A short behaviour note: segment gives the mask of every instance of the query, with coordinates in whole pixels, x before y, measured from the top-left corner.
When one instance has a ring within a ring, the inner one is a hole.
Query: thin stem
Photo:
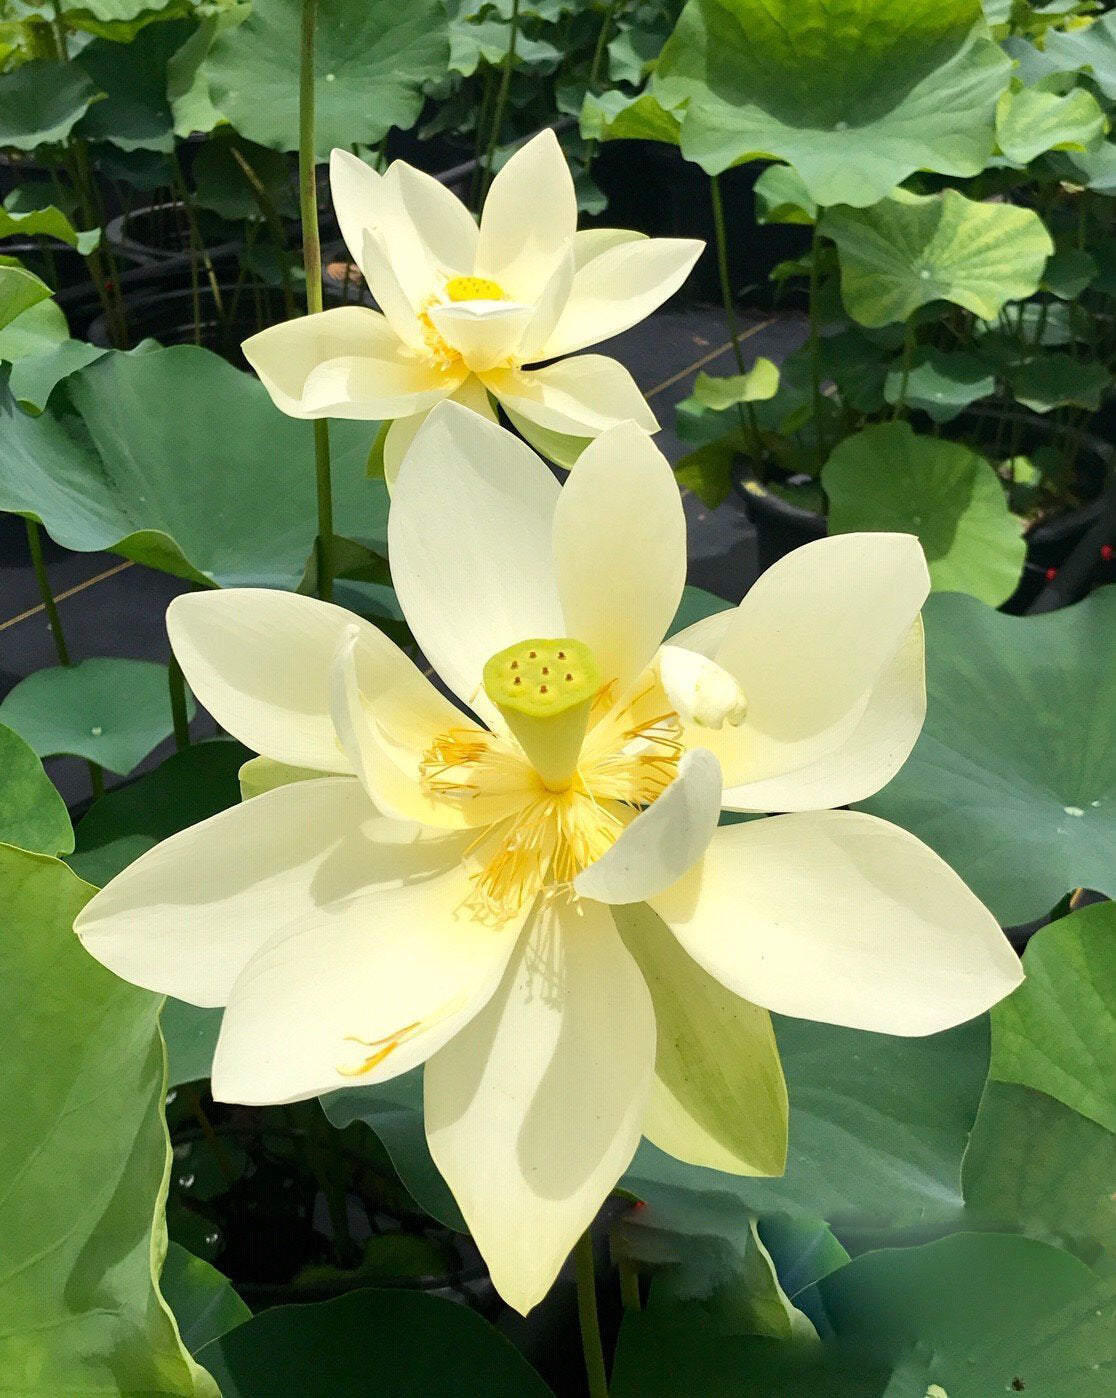
[[[172,650],[168,668],[168,678],[174,735],[177,749],[181,751],[190,746],[191,742],[186,689],[184,676],[176,657]]]
[[[230,152],[247,180],[257,204],[275,243],[278,257],[284,302],[284,313],[289,320],[297,317],[284,231],[281,218],[273,200],[254,169],[234,145],[229,145]]]
[[[721,295],[734,356],[739,371],[742,375],[747,372],[741,342],[728,260],[728,246],[723,201],[718,176],[711,176],[709,183],[714,226],[715,246]],[[753,455],[758,470],[762,464],[764,453],[763,442],[754,405],[737,403],[737,409],[742,431],[751,438]]]
[[[608,1385],[597,1309],[593,1247],[590,1233],[587,1229],[574,1247],[574,1255],[576,1271],[578,1312],[590,1398],[608,1398]]]
[[[495,155],[509,94],[518,36],[519,0],[513,0],[509,22],[509,44],[502,63],[502,74],[493,115],[485,161],[484,175],[481,183],[480,198],[481,203],[492,180]]]
[[[893,409],[892,419],[897,421],[902,415],[905,407],[916,340],[913,319],[906,322],[901,362],[901,373],[899,391]]]
[[[64,636],[56,603],[51,589],[44,562],[40,526],[36,521],[26,518],[25,523],[30,555],[43,606],[46,612],[59,664],[69,668],[71,661]]]
[[[200,258],[206,274],[218,316],[224,321],[224,308],[219,285],[214,267],[203,238],[188,184],[176,151],[171,156],[178,196],[181,200],[188,227],[191,246],[191,259],[195,266],[196,277],[196,259]],[[200,324],[197,335],[200,341]]]
[[[205,1111],[198,1093],[192,1084],[184,1084],[181,1089],[195,1118],[225,1184],[229,1185],[233,1182],[234,1174],[228,1155],[208,1115]]]
[[[601,70],[613,22],[622,0],[611,0],[601,24],[591,64],[588,82],[588,92],[593,95],[597,93]],[[584,174],[589,175],[599,147],[599,141],[593,140],[587,143],[584,159]]]
[[[321,251],[318,219],[315,151],[315,30],[318,0],[302,0],[301,19],[299,109],[299,178],[307,309],[309,314],[321,313],[323,304]],[[316,486],[318,513],[318,593],[321,600],[332,600],[333,560],[333,526],[331,473],[328,422],[317,418],[314,423]]]
[[[618,1265],[622,1303],[625,1309],[638,1311],[642,1309],[642,1301],[640,1293],[639,1273],[633,1262],[627,1257],[621,1256],[618,1260]]]
[[[809,335],[812,398],[816,441],[820,465],[825,456],[825,442],[822,417],[823,407],[820,360],[820,308],[819,304],[820,274],[819,262],[820,240],[818,225],[815,221],[811,245],[809,291]]]

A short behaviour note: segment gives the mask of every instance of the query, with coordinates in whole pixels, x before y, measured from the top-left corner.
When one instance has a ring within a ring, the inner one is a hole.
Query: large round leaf
[[[1106,588],[1064,611],[1024,618],[1002,615],[971,598],[955,595],[932,596],[926,607],[928,707],[927,723],[911,757],[890,784],[860,807],[905,827],[936,849],[981,897],[1005,926],[1041,916],[1069,891],[1081,885],[1116,895],[1116,627],[1116,588]]]
[[[0,404],[0,508],[40,519],[55,541],[78,551],[113,550],[142,563],[206,585],[266,585],[294,590],[302,579],[317,530],[312,425],[281,415],[257,380],[204,349],[184,346],[130,353],[111,352],[67,380],[66,393],[78,416],[51,413],[32,419],[8,401]],[[379,424],[359,422],[330,423],[336,533],[382,549],[388,499],[383,483],[366,479],[364,465]]]
[[[89,76],[77,65],[34,60],[0,76],[0,146],[30,152],[41,146],[65,141],[77,123],[102,95]]]
[[[305,1398],[344,1398],[350,1395],[391,1396],[468,1394],[474,1398],[547,1398],[550,1390],[511,1344],[474,1312],[451,1301],[408,1291],[366,1289],[320,1304],[276,1307],[260,1314],[200,1350],[198,1357],[218,1381],[223,1398],[275,1398],[279,1392]]]
[[[99,244],[101,236],[101,229],[78,231],[63,211],[52,204],[22,212],[13,212],[0,205],[0,239],[12,236],[26,237],[34,235],[48,236],[59,240],[76,249],[85,256]]]
[[[72,932],[72,921],[93,891],[56,860],[0,846],[0,1056],[0,1114],[13,1128],[0,1132],[0,1235],[4,1240],[0,1285],[0,1373],[9,1392],[39,1398],[76,1394],[158,1394],[162,1398],[217,1398],[217,1388],[187,1357],[155,1280],[167,1239],[162,1214],[170,1155],[163,1112],[164,1058],[157,1026],[159,999],[118,979],[88,955]]]
[[[829,532],[894,531],[916,534],[923,546],[935,590],[966,592],[992,605],[1000,605],[1015,591],[1026,558],[1021,521],[1010,513],[1004,489],[988,461],[966,446],[916,434],[907,423],[876,423],[838,445],[823,470],[822,481],[829,498]]]
[[[167,66],[170,59],[191,33],[191,25],[183,19],[152,24],[125,45],[105,38],[96,39],[84,49],[75,61],[107,96],[92,107],[80,123],[79,134],[94,140],[105,140],[125,151],[144,150],[168,154],[174,150],[173,120],[167,94]]]
[[[205,1261],[172,1241],[169,1246],[160,1281],[161,1289],[175,1316],[183,1343],[192,1354],[249,1319],[252,1313],[235,1291],[227,1278]]]
[[[10,728],[0,725],[0,842],[38,853],[53,855],[70,852],[74,846],[74,834],[63,799],[43,770],[42,762],[30,746]]]
[[[1116,101],[1116,13],[1111,12],[1098,18],[1086,26],[1072,29],[1052,31],[1045,40],[1045,54],[1054,71],[1066,72],[1080,70],[1089,75],[1108,99]]]
[[[1083,150],[1106,132],[1106,118],[1097,100],[1082,88],[1076,88],[1064,95],[1032,88],[1023,88],[1017,91],[1003,94],[997,106],[996,119],[997,141],[1005,157],[1014,164],[1022,166],[1049,150]]]
[[[378,143],[393,126],[408,129],[416,122],[424,100],[423,87],[445,76],[449,61],[448,29],[443,5],[436,0],[321,0],[317,18],[315,60],[316,86],[316,156],[325,161],[333,147]],[[241,134],[259,144],[286,151],[298,149],[299,0],[257,0],[246,22],[217,35],[201,68],[215,106]]]
[[[683,153],[712,174],[761,155],[795,166],[812,198],[819,204],[873,205],[917,169],[971,177],[982,170],[993,148],[993,112],[1010,74],[1010,61],[988,37],[979,0],[860,0],[856,5],[835,5],[829,0],[690,0],[658,63],[654,92],[667,108],[688,103],[680,134]]]
[[[990,1077],[1007,1082],[1025,1084],[1051,1096],[1116,1133],[1116,904],[1109,902],[1083,908],[1038,931],[1023,955],[1027,980],[993,1011]]]
[[[989,321],[995,318],[1008,301],[1028,297],[1038,289],[1046,262],[1054,249],[1052,240],[1034,210],[970,200],[953,190],[922,197],[902,191],[868,209],[831,209],[820,227],[838,245],[842,297],[849,316],[870,328],[907,320],[920,306],[946,299]]]
[[[0,720],[21,735],[40,757],[68,754],[82,757],[125,776],[173,730],[167,667],[153,662],[115,658],[94,658],[66,667],[58,666],[36,671],[19,682],[0,703]],[[196,711],[192,699],[186,696],[190,716]]]
[[[52,295],[50,288],[39,278],[25,268],[18,266],[0,265],[0,332],[17,320],[27,311],[45,301]]]

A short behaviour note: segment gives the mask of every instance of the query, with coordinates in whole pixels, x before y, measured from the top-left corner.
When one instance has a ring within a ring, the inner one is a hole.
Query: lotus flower
[[[681,600],[686,564],[684,515],[669,464],[633,423],[610,429],[586,450],[563,488],[527,445],[462,406],[444,403],[425,422],[399,472],[388,531],[393,576],[408,624],[451,700],[376,628],[336,606],[289,593],[247,589],[188,594],[170,604],[167,628],[189,684],[226,729],[273,764],[312,770],[166,840],[127,868],[82,910],[76,929],[90,952],[125,979],[200,1005],[227,1006],[213,1067],[214,1097],[240,1103],[281,1103],[394,1077],[424,1062],[428,1144],[508,1302],[525,1312],[538,1301],[630,1160],[642,1134],[681,1158],[743,1173],[779,1173],[785,1153],[786,1098],[767,1010],[902,1035],[930,1034],[979,1014],[1020,982],[1020,965],[991,915],[939,857],[904,830],[863,814],[829,809],[869,795],[903,764],[925,717],[920,610],[929,582],[919,543],[907,534],[852,534],[807,545],[767,571],[742,602],[662,642]],[[720,827],[721,810],[788,813]]]
[[[627,329],[650,314],[681,286],[704,245],[691,239],[649,239],[635,232],[607,229],[578,232],[574,183],[553,131],[545,130],[516,152],[493,179],[478,228],[467,208],[437,180],[403,162],[394,162],[382,177],[345,150],[332,152],[331,188],[342,234],[380,309],[347,305],[273,327],[246,340],[243,351],[281,411],[298,418],[392,419],[383,447],[388,483],[427,412],[442,399],[452,398],[493,419],[494,399],[528,438],[574,450],[608,427],[629,419],[654,432],[659,425],[625,367],[602,355],[580,355],[538,368],[523,367],[567,356]]]

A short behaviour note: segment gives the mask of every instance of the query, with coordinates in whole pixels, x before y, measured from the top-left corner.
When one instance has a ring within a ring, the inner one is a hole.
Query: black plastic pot
[[[1018,587],[1001,609],[1012,614],[1022,614],[1036,608],[1041,594],[1081,542],[1097,525],[1106,509],[1102,493],[1110,466],[1111,448],[1099,438],[1083,432],[1079,473],[1083,489],[1095,491],[1094,497],[1075,510],[1036,523],[1026,534],[1027,556]],[[756,529],[760,572],[792,550],[827,534],[826,516],[791,505],[757,481],[751,461],[739,455],[733,471],[733,486]],[[996,414],[978,411],[957,418],[957,429],[974,428],[978,434],[996,422]],[[1100,579],[1100,567],[1084,577],[1078,594],[1059,599],[1063,606],[1084,596]],[[1027,419],[1027,431],[1040,441],[1054,430],[1041,417]]]
[[[134,209],[110,220],[105,229],[105,242],[115,256],[132,264],[146,266],[181,262],[189,257],[191,249],[190,231],[184,207],[180,201],[171,200]],[[240,246],[238,241],[227,236],[227,226],[215,225],[220,230],[213,241],[206,239],[206,251],[213,262],[226,261],[235,256]],[[213,229],[203,228],[203,237]]]

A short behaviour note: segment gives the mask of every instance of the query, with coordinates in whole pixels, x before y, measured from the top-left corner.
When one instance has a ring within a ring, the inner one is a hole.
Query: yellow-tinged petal
[[[465,301],[431,306],[426,314],[447,345],[457,352],[468,369],[478,372],[506,363],[515,353],[520,340],[535,314],[533,306],[510,301]]]
[[[656,658],[656,666],[661,683],[672,708],[684,723],[716,731],[721,730],[727,724],[733,728],[743,723],[747,710],[746,697],[735,679],[724,669],[700,652],[673,645],[662,645]]]
[[[360,268],[363,259],[365,230],[379,222],[383,197],[382,192],[383,176],[355,155],[341,148],[334,148],[330,157],[330,181],[331,197],[340,232],[353,262]]]
[[[175,834],[135,860],[85,906],[74,927],[89,952],[121,977],[157,992],[209,1007],[225,1004],[234,981],[248,962],[290,919],[313,925],[327,903],[348,898],[394,876],[392,860],[384,858],[380,837],[418,839],[418,827],[402,827],[381,817],[355,778],[330,778],[283,785]],[[412,854],[428,872],[449,868],[460,856],[461,836],[439,836],[415,846]]]
[[[699,239],[653,239],[617,242],[603,250],[581,267],[574,277],[562,315],[545,347],[545,357],[570,354],[618,334],[647,318],[681,287],[705,246]]]
[[[1011,992],[1023,977],[1021,964],[991,914],[959,878],[933,851],[901,828],[858,812],[828,811],[777,816],[718,829],[701,862],[652,905],[699,964],[734,993],[783,1014],[908,1037],[939,1032],[977,1016]]]
[[[415,309],[439,286],[442,278],[472,273],[476,256],[478,228],[469,210],[445,185],[427,173],[399,160],[391,164],[383,179],[383,207],[378,221],[396,277]]]
[[[317,780],[333,774],[315,769],[295,766],[275,761],[270,758],[257,756],[245,761],[238,770],[238,779],[242,801],[247,801],[268,791],[300,781]]]
[[[325,415],[329,405],[307,405],[303,400],[308,378],[322,366],[339,359],[366,358],[376,372],[378,365],[393,373],[393,366],[403,362],[399,338],[381,313],[362,306],[346,306],[285,322],[257,333],[244,342],[241,349],[278,408],[291,417],[308,418]]]
[[[217,1100],[254,1104],[293,1102],[339,1088],[382,1081],[410,1070],[446,1043],[482,1007],[497,986],[522,924],[522,916],[497,927],[476,923],[464,905],[470,888],[461,865],[429,877],[421,859],[425,845],[377,849],[377,857],[397,870],[393,882],[321,908],[314,920],[290,920],[244,967],[231,990],[214,1059],[212,1089]],[[450,838],[459,856],[465,836]]]
[[[420,318],[423,302],[413,300],[402,285],[396,272],[389,240],[382,228],[377,226],[365,229],[361,264],[365,279],[377,305],[401,343],[421,353],[429,352],[428,332]]]
[[[779,1175],[785,1167],[789,1100],[769,1012],[728,991],[689,956],[655,912],[644,903],[613,909],[617,926],[645,979],[654,1004],[657,1033],[656,1072],[643,1134],[663,1151],[688,1163],[740,1175]]]
[[[681,497],[669,464],[644,431],[629,421],[606,431],[585,449],[562,490],[554,512],[553,551],[566,633],[590,646],[605,681],[618,680],[617,695],[622,695],[653,659],[680,603],[686,575],[686,527]]]
[[[553,272],[534,302],[532,318],[522,334],[517,349],[517,363],[527,363],[545,358],[544,350],[563,311],[572,285],[575,265],[573,244],[569,244],[558,261]]]
[[[634,230],[606,228],[579,229],[574,237],[572,247],[576,272],[593,259],[610,248],[622,244],[645,240],[648,235]]]
[[[398,600],[419,647],[446,684],[468,705],[484,699],[481,689],[483,666],[494,653],[528,636],[565,635],[551,553],[552,522],[560,488],[545,464],[520,440],[461,405],[446,402],[432,411],[416,436],[397,476],[389,522],[389,548]]]
[[[391,422],[383,445],[384,477],[389,490],[393,489],[401,464],[415,436],[429,413],[423,412],[405,418],[398,418]],[[471,374],[449,396],[452,401],[460,403],[492,422],[498,421],[486,390],[478,378]]]
[[[518,149],[495,176],[483,205],[474,273],[497,281],[514,299],[534,304],[575,234],[577,218],[576,196],[570,170],[553,131],[547,128]]]
[[[616,361],[601,355],[583,355],[533,370],[493,369],[482,374],[485,385],[502,405],[546,430],[577,437],[595,437],[608,427],[631,420],[647,432],[657,432],[659,424],[630,373]]]
[[[574,881],[578,895],[611,904],[632,904],[652,897],[672,886],[704,853],[717,828],[721,809],[721,772],[715,757],[706,750],[694,749],[682,755],[675,779],[658,798],[629,824],[606,853],[586,868]]]
[[[546,1294],[576,1240],[587,1227],[635,1152],[645,1114],[655,1057],[655,1027],[650,995],[607,910],[594,903],[544,903],[508,965],[502,984],[486,1006],[458,1036],[428,1062],[425,1077],[426,1129],[433,1159],[450,1186],[502,1297],[524,1315]]]

